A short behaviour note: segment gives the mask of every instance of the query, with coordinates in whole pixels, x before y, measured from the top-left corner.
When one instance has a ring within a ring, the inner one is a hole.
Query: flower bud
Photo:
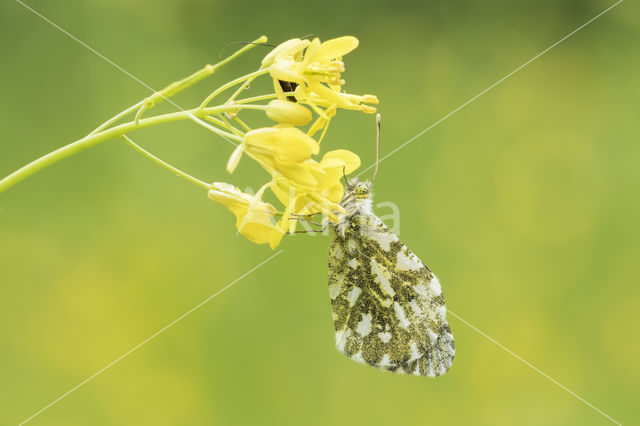
[[[273,100],[268,105],[266,113],[269,118],[279,123],[290,124],[296,126],[303,126],[309,123],[312,119],[312,115],[310,111],[299,103],[281,100]]]

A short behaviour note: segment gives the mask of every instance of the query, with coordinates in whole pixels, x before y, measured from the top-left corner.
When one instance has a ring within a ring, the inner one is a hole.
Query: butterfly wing
[[[343,232],[333,232],[329,250],[329,290],[332,304],[337,347],[339,351],[356,361],[393,372],[435,377],[445,373],[451,366],[454,355],[454,342],[446,317],[446,307],[438,279],[376,216],[369,214],[359,214],[350,219]]]

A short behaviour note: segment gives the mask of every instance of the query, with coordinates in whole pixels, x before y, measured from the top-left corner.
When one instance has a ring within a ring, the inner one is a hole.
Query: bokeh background
[[[638,103],[640,96],[639,7],[628,0],[384,161],[376,185],[376,200],[396,202],[401,212],[400,236],[441,278],[449,309],[624,424],[639,422],[640,345],[638,341],[640,265]],[[335,350],[327,285],[327,238],[298,236],[282,243],[283,253],[31,421],[32,425],[387,425],[605,425],[611,422],[457,319],[450,318],[458,352],[451,372],[437,379],[396,376],[352,363]],[[29,178],[0,197],[0,424],[19,423],[271,255],[271,251],[237,236],[232,215],[206,198],[206,193],[151,163],[117,140],[87,150]],[[375,94],[381,99],[384,155],[614,3],[603,1],[538,1],[320,2],[316,3],[208,1],[28,1],[29,5],[151,86],[159,88],[231,53],[230,42],[249,41],[264,33],[275,43],[312,33],[324,39],[346,34],[357,35],[362,45],[346,58],[348,91]],[[148,90],[14,1],[0,3],[2,62],[0,69],[0,176],[87,133],[103,121],[149,94]],[[135,140],[159,156],[205,180],[259,186],[267,175],[249,160],[231,177],[223,170],[232,146],[191,123],[177,123],[130,134]],[[374,160],[374,117],[343,110],[330,128],[323,149],[346,148],[357,152],[367,166]],[[192,106],[220,83],[254,69],[268,49],[260,47],[175,100],[180,106]]]

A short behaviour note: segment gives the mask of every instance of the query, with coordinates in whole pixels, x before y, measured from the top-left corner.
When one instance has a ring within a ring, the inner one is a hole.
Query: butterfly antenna
[[[371,184],[373,184],[375,180],[378,170],[379,165],[380,145],[381,120],[381,115],[378,113],[376,116],[377,133],[376,136],[376,160],[375,167],[371,180]]]
[[[251,45],[251,44],[260,46],[264,46],[274,48],[277,46],[275,45],[270,44],[266,43],[248,42],[231,42],[233,43],[229,43],[222,49],[221,50],[219,54],[219,59],[221,59],[224,53],[224,51],[227,47],[237,45]]]

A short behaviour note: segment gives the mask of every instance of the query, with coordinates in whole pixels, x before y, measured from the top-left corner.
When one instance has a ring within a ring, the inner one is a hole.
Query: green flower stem
[[[227,101],[226,103],[228,103],[235,100],[235,98],[241,94],[244,90],[248,88],[251,83],[258,77],[262,74],[256,74],[256,75],[249,78],[239,87],[236,90],[232,95]]]
[[[251,130],[251,128],[238,117],[236,115],[234,118],[234,122],[235,121],[241,125],[247,132]]]
[[[236,104],[241,104],[248,103],[265,100],[277,98],[277,94],[273,93],[271,94],[256,96],[235,101]],[[295,92],[284,92],[283,94],[286,96],[293,96]]]
[[[222,105],[224,106],[209,107],[202,109],[198,108],[155,116],[141,120],[137,123],[133,121],[121,124],[96,133],[90,134],[68,145],[62,147],[22,167],[0,181],[0,194],[4,191],[33,174],[63,159],[109,139],[117,138],[132,131],[164,123],[190,119],[206,115],[223,113],[229,110],[237,110],[239,105]],[[266,105],[241,105],[241,109],[249,109],[266,110]],[[241,141],[240,137],[225,132],[228,138]],[[208,126],[209,130],[221,130]]]
[[[216,127],[209,124],[192,113],[189,117],[191,119],[196,123],[209,130],[217,134],[226,139],[235,146],[238,145],[231,140],[234,140],[238,142],[242,142],[243,138],[239,136],[221,130]]]
[[[228,119],[225,114],[221,114],[220,117],[226,127],[230,130],[236,135],[242,137],[245,135],[239,130],[231,124],[231,123]]]
[[[169,164],[147,151],[143,148],[135,143],[128,137],[125,134],[120,137],[123,139],[131,146],[137,151],[161,166],[176,174],[190,182],[195,184],[207,190],[211,189],[213,186],[192,176],[185,172]]]
[[[188,117],[191,119],[198,124],[199,124],[216,134],[222,137],[233,144],[234,146],[238,145],[232,141],[242,142],[243,138],[242,136],[238,136],[232,133],[227,132],[216,127],[210,125],[195,115],[192,114]]]
[[[210,75],[242,54],[259,44],[264,44],[267,40],[266,36],[261,36],[253,42],[246,45],[215,65],[207,65],[202,69],[181,80],[173,83],[158,92],[128,108],[105,122],[81,139],[58,149],[22,167],[0,181],[0,194],[4,191],[31,175],[67,157],[104,141],[122,136],[131,131],[157,124],[186,119],[194,119],[198,116],[203,116],[222,113],[232,109],[237,111],[238,107],[225,106],[205,108],[207,102],[195,109],[157,116],[146,119],[141,119],[142,113],[156,104],[195,84]],[[225,137],[242,141],[241,137],[225,132],[210,125],[209,129]],[[110,127],[134,111],[137,111],[134,121]],[[260,70],[244,77],[240,82],[256,77],[266,72]],[[244,105],[240,108],[253,109],[266,109],[260,105]],[[226,84],[212,94],[219,93],[230,85]],[[210,95],[207,99],[210,101],[214,97]]]
[[[201,103],[200,108],[204,108],[217,96],[229,88],[233,86],[244,82],[247,80],[252,80],[261,75],[264,75],[270,71],[267,69],[260,69],[260,70],[250,73],[224,84],[214,91]]]
[[[200,70],[181,80],[172,83],[166,87],[115,116],[100,126],[91,133],[94,133],[103,130],[123,117],[137,110],[136,116],[136,121],[139,121],[142,115],[146,110],[176,94],[192,86],[207,77],[211,75],[221,68],[234,60],[239,56],[258,45],[267,42],[267,37],[263,35],[253,42],[248,44],[214,65],[209,64]]]
[[[142,100],[116,115],[105,122],[92,131],[89,135],[92,135],[101,131],[107,128],[121,119],[137,110],[144,105],[145,100]]]
[[[225,125],[225,124],[222,120],[210,115],[208,115],[203,118],[208,121],[209,121],[214,124],[219,126],[224,127]]]

